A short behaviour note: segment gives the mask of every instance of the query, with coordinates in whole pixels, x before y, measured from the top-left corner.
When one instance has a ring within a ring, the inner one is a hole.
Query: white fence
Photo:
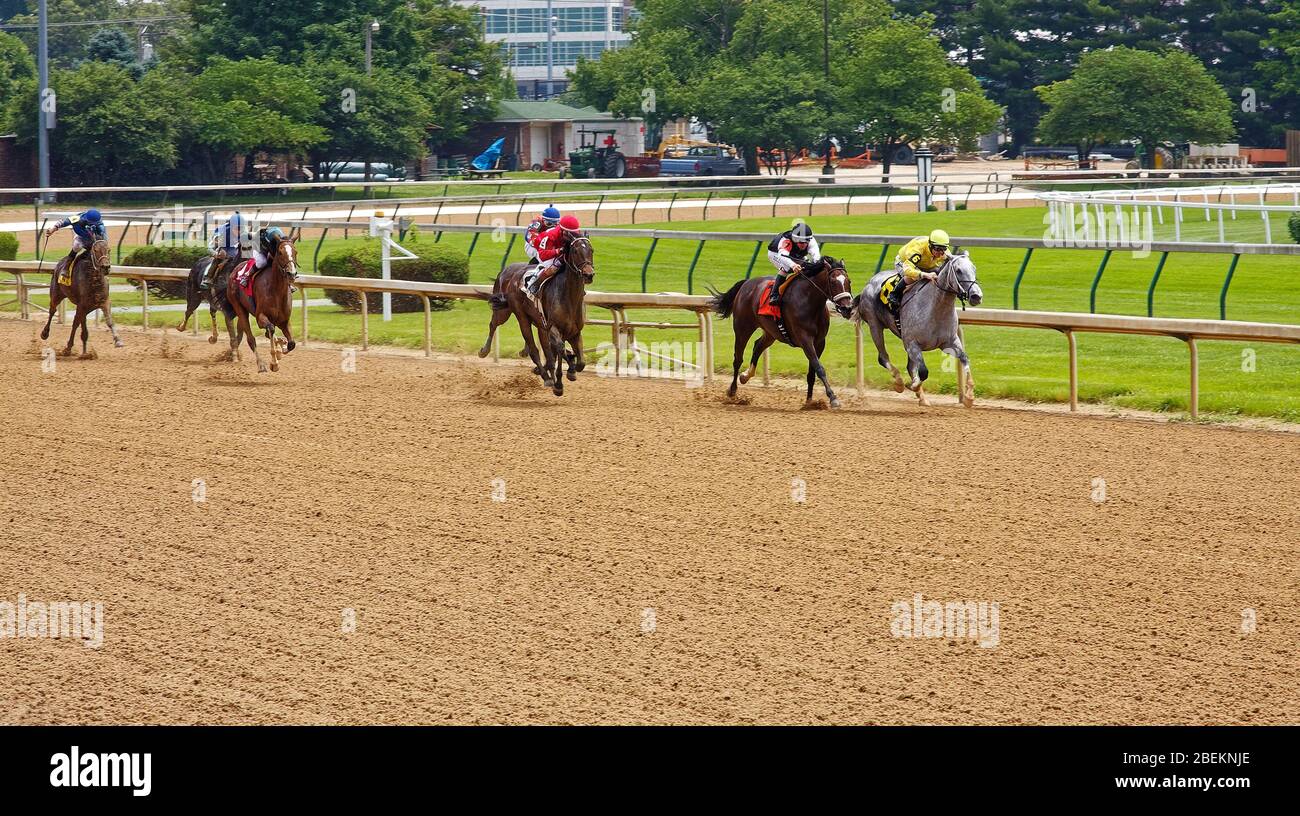
[[[1171,337],[1187,343],[1190,358],[1189,413],[1195,419],[1199,412],[1199,340],[1300,343],[1300,325],[1269,324],[1229,321],[985,309],[972,309],[958,312],[961,325],[1048,329],[1063,333],[1067,338],[1070,410],[1078,409],[1077,332],[1111,333]],[[609,309],[618,369],[629,343],[634,351],[636,327],[683,328],[693,324],[635,323],[626,319],[626,309],[676,309],[692,312],[702,347],[705,379],[713,378],[714,345],[712,316],[706,296],[657,293],[612,293],[588,291],[586,304]],[[301,303],[306,304],[306,287],[326,287],[359,292],[386,292],[419,296],[424,304],[424,355],[432,355],[433,324],[430,298],[487,299],[492,291],[490,286],[446,284],[318,276],[299,276]],[[49,282],[35,262],[0,262],[0,271],[12,274],[22,317],[27,318],[33,314],[28,293],[48,288]],[[112,276],[146,280],[184,280],[188,270],[144,267],[114,267]],[[865,360],[864,337],[861,325],[855,324],[856,359],[855,384],[861,394],[865,389]],[[365,297],[360,297],[361,348],[368,348],[369,316]],[[308,309],[300,308],[300,342],[309,340]],[[148,288],[142,288],[142,323],[149,328]],[[494,360],[499,357],[499,346],[493,345]],[[764,357],[764,377],[767,381],[767,361]]]

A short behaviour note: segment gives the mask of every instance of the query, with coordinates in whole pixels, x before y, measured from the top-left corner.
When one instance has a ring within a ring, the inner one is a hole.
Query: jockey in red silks
[[[538,263],[538,256],[534,241],[541,233],[553,228],[557,225],[561,217],[561,213],[554,205],[550,205],[531,221],[524,231],[524,249],[530,263]]]
[[[530,295],[536,296],[544,282],[556,273],[559,261],[568,245],[572,240],[581,236],[581,226],[576,216],[570,214],[562,217],[557,226],[538,234],[533,244],[537,252],[539,262],[536,268],[536,273],[527,286],[527,290]]]

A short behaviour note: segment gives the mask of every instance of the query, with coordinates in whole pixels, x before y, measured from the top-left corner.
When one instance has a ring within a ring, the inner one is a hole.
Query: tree
[[[1260,81],[1256,103],[1256,115],[1264,115],[1268,124],[1270,141],[1274,144],[1280,143],[1287,128],[1300,128],[1300,0],[1286,0],[1275,14],[1270,17],[1268,35],[1264,43],[1270,58],[1257,63],[1257,75]],[[1249,119],[1247,115],[1238,119]]]
[[[257,152],[279,150],[303,151],[324,141],[328,135],[316,122],[323,98],[298,68],[265,59],[243,59],[238,62],[214,57],[203,72],[190,82],[189,91],[193,101],[194,147],[209,179],[218,180],[223,176],[226,165],[235,155],[244,154],[250,158],[245,167],[251,172],[251,157]]]
[[[51,173],[57,184],[112,185],[146,178],[176,166],[178,156],[175,143],[174,106],[169,103],[169,88],[155,80],[135,81],[123,67],[102,62],[86,62],[76,69],[55,71],[51,81],[58,89],[58,126],[50,132]],[[35,115],[15,118],[20,143],[33,146],[37,138]],[[36,111],[36,83],[27,86],[23,110]]]
[[[25,82],[34,84],[37,74],[34,60],[21,40],[0,30],[0,128],[5,128],[6,118],[11,101],[22,92]],[[36,112],[32,110],[33,118]]]
[[[789,166],[789,160],[802,146],[810,144],[824,130],[827,119],[826,111],[815,100],[823,95],[824,77],[802,65],[797,57],[763,54],[744,67],[727,65],[714,71],[698,88],[693,110],[711,124],[718,138],[739,148],[745,159],[748,173],[758,173],[758,152],[760,148],[779,149],[785,157],[784,167],[777,168],[769,162],[769,169],[785,172]]]
[[[422,156],[429,130],[435,126],[431,108],[414,82],[384,69],[376,69],[373,76],[366,76],[365,71],[340,62],[332,61],[307,66],[308,77],[315,88],[322,92],[325,101],[317,121],[326,130],[327,138],[315,146],[312,152],[319,173],[329,173],[328,163],[378,159],[400,164],[410,158]]]
[[[993,129],[1003,111],[985,97],[978,83],[968,71],[949,62],[940,42],[923,26],[907,21],[893,21],[859,35],[853,53],[838,63],[836,75],[838,128],[843,135],[857,135],[880,148],[883,181],[887,182],[895,151],[900,145],[922,141],[965,143]]]
[[[98,61],[116,65],[124,69],[137,80],[142,76],[144,69],[137,59],[136,53],[130,39],[120,29],[106,28],[95,31],[89,36],[86,46],[86,59],[90,61]]]
[[[1172,50],[1162,54],[1125,48],[1087,53],[1069,79],[1038,89],[1046,103],[1062,105],[1076,104],[1093,94],[1102,100],[1090,109],[1096,121],[1090,124],[1085,135],[1099,132],[1140,142],[1144,149],[1144,161],[1150,163],[1157,147],[1163,143],[1192,141],[1218,143],[1232,139],[1235,133],[1231,117],[1231,103],[1223,89],[1196,59],[1180,51]],[[1053,107],[1048,114],[1048,122],[1067,124],[1075,117],[1072,113],[1062,112],[1057,120]]]

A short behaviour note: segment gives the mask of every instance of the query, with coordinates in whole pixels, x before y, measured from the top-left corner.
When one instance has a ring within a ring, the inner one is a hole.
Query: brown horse
[[[571,381],[576,380],[576,372],[584,370],[582,331],[585,325],[584,303],[585,285],[594,281],[593,248],[587,235],[583,233],[569,243],[559,261],[560,268],[543,287],[538,297],[541,303],[540,309],[521,288],[521,281],[531,265],[518,262],[507,267],[497,276],[490,301],[492,309],[488,338],[479,352],[479,357],[487,357],[495,331],[514,314],[519,324],[528,354],[534,363],[534,370],[558,397],[563,394],[564,361],[569,361],[567,377]],[[533,337],[533,326],[539,327],[539,338],[546,340],[544,364],[540,358]],[[566,341],[573,349],[572,356],[565,353]]]
[[[774,317],[758,313],[768,282],[774,281],[774,275],[739,281],[725,293],[710,289],[713,295],[709,305],[712,310],[724,318],[732,316],[735,341],[732,382],[727,395],[735,396],[738,382],[745,383],[753,376],[761,354],[779,339],[803,350],[809,362],[806,401],[811,401],[815,377],[821,380],[832,408],[840,407],[819,357],[823,353],[829,326],[828,302],[832,303],[842,317],[849,318],[854,310],[851,286],[842,261],[824,255],[820,261],[806,266],[801,273],[790,277],[781,302],[782,323],[786,331],[787,340]],[[749,368],[743,375],[739,373],[748,339],[757,328],[764,332],[755,343]]]
[[[288,342],[283,353],[294,351],[296,345],[289,327],[292,308],[291,287],[298,274],[296,247],[292,239],[280,239],[271,254],[271,263],[267,269],[257,274],[253,281],[251,298],[242,291],[235,274],[230,274],[226,283],[226,297],[234,311],[237,322],[237,335],[233,344],[238,359],[238,343],[245,337],[257,360],[259,373],[269,370],[259,353],[249,321],[250,314],[254,317],[258,326],[265,331],[271,350],[270,371],[278,371],[280,354],[278,346],[285,341],[274,336],[275,328],[279,328]]]
[[[70,285],[64,285],[59,282],[60,273],[68,261],[65,257],[57,266],[51,280],[49,315],[40,336],[42,340],[48,339],[51,323],[58,305],[65,298],[73,302],[77,307],[68,342],[61,355],[70,356],[78,326],[81,330],[82,358],[89,358],[87,317],[93,311],[100,309],[112,334],[116,348],[124,346],[113,321],[110,300],[108,273],[110,267],[108,242],[101,239],[93,242],[89,250],[79,254],[73,262]]]

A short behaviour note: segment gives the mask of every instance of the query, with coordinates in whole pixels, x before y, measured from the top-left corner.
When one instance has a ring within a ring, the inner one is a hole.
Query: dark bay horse
[[[823,353],[829,328],[828,301],[846,319],[852,315],[852,299],[851,285],[842,261],[825,255],[819,262],[807,265],[801,273],[790,277],[781,302],[782,321],[788,333],[789,344],[802,349],[809,361],[806,401],[811,401],[815,378],[820,378],[832,408],[840,407],[819,357]],[[733,379],[727,395],[735,396],[738,382],[745,383],[752,377],[762,353],[782,336],[774,317],[758,313],[768,282],[775,281],[775,275],[738,281],[725,294],[712,289],[711,309],[723,318],[732,317],[735,337]],[[748,339],[759,328],[764,333],[755,342],[749,368],[743,375],[739,373]]]
[[[101,239],[93,242],[89,250],[79,254],[73,262],[70,285],[65,285],[59,282],[60,273],[67,262],[66,257],[57,265],[51,281],[49,315],[40,336],[42,340],[48,339],[51,321],[60,302],[66,298],[76,305],[76,311],[67,345],[61,355],[70,356],[79,325],[81,330],[82,358],[89,358],[87,317],[93,311],[100,309],[112,334],[116,348],[124,346],[113,321],[110,300],[108,272],[110,267],[108,242]]]
[[[568,378],[571,382],[584,367],[582,333],[585,323],[584,303],[585,285],[594,281],[593,248],[585,233],[569,242],[559,261],[560,268],[543,287],[539,295],[540,309],[521,288],[521,281],[530,267],[525,262],[508,265],[497,277],[490,300],[492,311],[488,337],[478,355],[485,358],[490,352],[492,339],[498,327],[514,315],[519,324],[528,354],[534,363],[534,370],[558,397],[563,394],[564,361],[569,359]],[[544,340],[545,363],[540,359],[533,337],[533,326],[538,328],[539,339]],[[565,357],[565,342],[573,348],[573,355]]]
[[[258,350],[248,317],[253,316],[258,326],[263,329],[270,345],[271,357],[270,371],[278,371],[280,354],[278,346],[282,341],[274,335],[278,327],[287,341],[284,353],[292,352],[296,346],[289,325],[292,309],[291,286],[298,274],[296,246],[291,238],[278,241],[271,255],[271,264],[254,278],[251,298],[242,291],[235,274],[230,274],[226,283],[226,297],[237,318],[237,335],[233,344],[236,350],[240,341],[245,337],[257,360],[259,372],[267,372],[267,367]]]
[[[224,317],[233,355],[237,352],[236,334],[234,326],[235,313],[227,298],[227,279],[236,263],[226,257],[223,250],[214,258],[203,258],[193,265],[187,278],[186,295],[187,305],[184,317],[176,327],[177,331],[184,332],[190,318],[206,298],[212,319],[212,331],[208,341],[215,344],[219,338],[215,319],[217,311],[221,311]],[[220,264],[210,289],[205,293],[199,286],[203,279],[209,263]]]

